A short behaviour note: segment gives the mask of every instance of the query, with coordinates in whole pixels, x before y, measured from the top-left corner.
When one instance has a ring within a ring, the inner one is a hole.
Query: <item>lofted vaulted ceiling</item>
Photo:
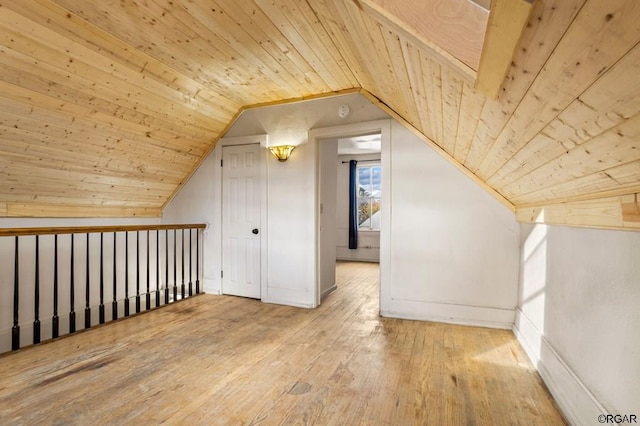
[[[575,224],[629,228],[640,227],[640,3],[636,0],[538,0],[531,10],[505,76],[496,99],[475,89],[487,50],[487,1],[453,0],[218,0],[0,0],[0,216],[156,216],[245,107],[358,90],[415,131],[517,213],[520,220]]]

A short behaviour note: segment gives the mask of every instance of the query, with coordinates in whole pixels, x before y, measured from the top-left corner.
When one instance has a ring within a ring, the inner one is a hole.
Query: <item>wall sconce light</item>
[[[274,156],[281,162],[284,162],[288,160],[295,146],[291,145],[283,145],[279,146],[272,146],[268,148]]]

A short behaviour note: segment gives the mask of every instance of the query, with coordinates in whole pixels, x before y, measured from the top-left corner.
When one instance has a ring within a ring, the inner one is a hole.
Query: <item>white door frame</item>
[[[222,167],[220,166],[222,158],[222,150],[223,146],[239,145],[260,144],[262,155],[259,156],[259,163],[261,183],[260,184],[261,203],[260,210],[260,234],[261,234],[260,245],[261,254],[260,263],[261,300],[264,300],[267,293],[267,269],[268,265],[267,252],[267,238],[268,234],[267,223],[267,161],[269,153],[267,148],[268,134],[252,136],[223,138],[219,140],[213,152],[215,165],[213,174],[214,190],[214,210],[212,227],[211,231],[213,235],[214,247],[215,252],[213,256],[217,270],[215,280],[220,284],[216,287],[222,292],[222,281],[221,277],[222,265],[222,252],[223,248],[222,233]]]
[[[316,162],[315,167],[315,191],[316,207],[315,222],[316,226],[315,235],[315,249],[316,253],[315,260],[314,307],[319,306],[321,297],[320,290],[320,220],[319,213],[321,193],[320,188],[320,169],[319,165],[320,157],[320,139],[355,136],[360,134],[380,132],[381,136],[381,146],[382,186],[380,244],[380,309],[386,308],[381,304],[388,299],[382,296],[387,294],[391,275],[390,267],[391,263],[390,243],[391,239],[391,152],[390,148],[391,134],[391,119],[379,120],[310,130],[308,139],[315,147]]]

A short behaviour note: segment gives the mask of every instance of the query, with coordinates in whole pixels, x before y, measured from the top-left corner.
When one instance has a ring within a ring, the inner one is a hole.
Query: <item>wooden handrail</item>
[[[13,319],[11,331],[11,350],[19,350],[21,345],[21,326],[27,326],[25,320],[20,318],[21,302],[25,296],[35,309],[26,315],[33,314],[33,322],[27,327],[31,329],[33,345],[41,342],[41,319],[51,320],[51,335],[53,339],[60,336],[59,297],[68,298],[68,305],[62,304],[68,325],[68,334],[76,333],[79,320],[76,315],[84,313],[84,330],[119,319],[121,306],[125,318],[131,315],[131,305],[135,303],[135,314],[142,313],[141,298],[145,298],[145,311],[153,309],[151,300],[155,298],[155,309],[162,305],[162,288],[164,288],[164,306],[201,293],[200,258],[193,259],[194,240],[196,257],[201,255],[200,247],[207,224],[158,224],[103,226],[0,228],[0,238],[7,237],[14,240],[13,297]],[[53,316],[41,317],[41,305],[53,302]],[[40,235],[54,235],[47,242],[53,242],[53,248],[48,244],[42,248]],[[111,300],[112,314],[110,319],[105,317],[105,300]],[[43,256],[48,259],[53,255],[54,263],[42,268],[40,260]],[[20,247],[20,242],[33,236],[35,240],[35,249],[28,240],[25,248]],[[21,252],[33,251],[33,257],[27,255],[27,261],[20,262]],[[193,289],[192,267],[195,259],[196,268],[195,295]],[[155,257],[155,276],[151,275],[151,254]],[[58,235],[69,235],[60,247]],[[161,263],[165,266],[165,283],[160,274]],[[25,269],[35,271],[34,276],[24,276]],[[105,267],[114,269],[112,275],[105,274]],[[107,286],[114,288],[112,294],[104,293]],[[59,274],[60,268],[66,268],[68,275]],[[98,309],[97,322],[92,314],[94,309]],[[177,269],[181,269],[181,280],[178,281]],[[96,238],[91,238],[91,234],[99,235],[99,246]],[[130,239],[133,235],[135,245],[131,248]],[[135,269],[135,281],[131,281],[131,274]],[[173,271],[173,281],[170,281],[169,270]],[[188,282],[185,274],[187,265],[189,272]],[[77,296],[83,296],[83,303],[79,303]],[[49,278],[41,283],[40,276]],[[59,284],[60,279],[64,281],[62,290]],[[165,256],[160,256],[164,248]],[[99,267],[99,277],[95,272]],[[142,286],[145,278],[146,288]],[[168,295],[171,288],[173,296]],[[184,237],[188,237],[188,246]],[[140,245],[146,243],[146,249]]]
[[[69,227],[43,227],[21,228],[0,228],[0,237],[21,236],[48,235],[75,234],[109,232],[144,231],[148,230],[199,229],[204,229],[208,226],[205,224],[170,224],[168,225],[128,225],[106,226],[91,226]]]

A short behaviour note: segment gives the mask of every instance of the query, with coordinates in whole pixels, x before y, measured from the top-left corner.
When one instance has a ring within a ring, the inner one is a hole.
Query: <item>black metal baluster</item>
[[[90,236],[88,232],[86,235],[86,287],[85,291],[86,295],[85,316],[85,329],[91,328],[91,320],[90,297],[90,249],[89,245],[90,241]]]
[[[40,329],[41,324],[39,318],[39,298],[40,294],[39,271],[39,235],[36,235],[35,238],[36,243],[35,252],[35,275],[34,298],[34,311],[33,334],[33,344],[40,343],[41,327]]]
[[[173,279],[174,277],[173,288],[173,301],[175,302],[177,299],[177,233],[175,228],[174,230],[174,274]]]
[[[56,339],[55,338],[59,337],[59,328],[58,305],[58,236],[56,233],[54,236],[54,261],[53,294],[53,306],[52,329],[52,338]]]
[[[188,294],[191,298],[192,294],[193,296],[192,275],[192,229],[189,229],[189,281]]]
[[[136,231],[136,292],[135,303],[136,313],[140,313],[141,309],[140,288],[140,263],[139,240],[139,231]]]
[[[15,236],[15,240],[14,279],[14,289],[13,312],[12,341],[12,350],[18,350],[20,347],[20,331],[18,309],[19,311],[19,247],[18,236]]]
[[[181,286],[181,298],[184,299],[185,297],[185,260],[184,239],[184,227],[181,231],[181,242],[182,246],[181,257],[182,281]]]
[[[196,228],[196,294],[200,294],[199,268],[199,240],[200,230]]]
[[[71,234],[71,242],[70,277],[70,303],[69,326],[69,333],[74,333],[76,330],[76,314],[74,305],[75,303],[75,284],[74,261],[74,234]]]
[[[149,230],[147,230],[146,253],[146,282],[147,286],[146,290],[146,310],[150,310],[151,308],[151,304],[150,283],[150,279],[149,274],[150,270],[149,261],[150,263],[149,252]]]
[[[103,240],[104,235],[101,231],[100,236],[100,290],[99,319],[99,324],[105,324],[105,317],[104,294],[104,273]]]
[[[113,241],[113,290],[112,313],[112,320],[116,320],[118,317],[118,312],[117,291],[117,266],[116,268],[117,260],[117,252],[116,248],[117,238],[117,234],[118,233],[114,232]]]
[[[160,249],[159,230],[156,230],[156,289],[155,306],[158,307],[160,306],[160,258],[159,251]]]
[[[168,228],[165,232],[165,289],[164,300],[165,304],[169,304],[169,235]]]
[[[124,310],[124,317],[128,317],[130,313],[130,305],[129,301],[128,292],[129,287],[128,285],[129,281],[128,252],[129,245],[128,242],[128,231],[125,231],[125,287]]]

